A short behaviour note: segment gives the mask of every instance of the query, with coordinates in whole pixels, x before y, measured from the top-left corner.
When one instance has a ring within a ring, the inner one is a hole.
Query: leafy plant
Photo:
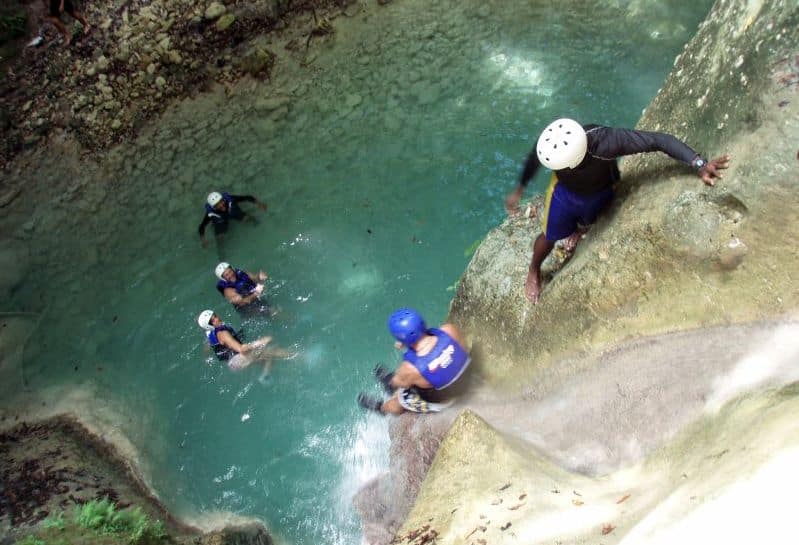
[[[140,507],[137,507],[128,513],[130,525],[130,535],[131,543],[135,545],[153,540],[159,540],[167,536],[163,523],[159,520],[153,521],[142,511]]]
[[[105,497],[101,500],[93,500],[76,508],[75,517],[76,524],[82,527],[103,534],[128,534],[132,545],[137,545],[154,541],[160,540],[166,536],[164,525],[160,520],[153,521],[139,506],[129,510],[119,511],[115,504]]]
[[[126,526],[124,520],[124,516],[108,498],[100,500],[92,500],[76,508],[75,517],[76,524],[84,528],[107,534],[112,533],[119,533],[124,531]]]
[[[56,515],[47,518],[41,523],[45,529],[52,529],[65,530],[65,522],[63,512],[61,512]]]

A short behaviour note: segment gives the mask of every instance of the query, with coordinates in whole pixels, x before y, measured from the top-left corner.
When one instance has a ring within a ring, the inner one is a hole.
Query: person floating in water
[[[219,280],[216,286],[217,290],[238,310],[245,310],[268,311],[268,305],[259,301],[264,289],[264,282],[267,278],[267,274],[261,270],[256,274],[239,269],[235,269],[228,262],[220,262],[215,269],[215,274]]]
[[[453,402],[454,386],[456,381],[460,387],[466,382],[461,378],[471,361],[459,331],[455,325],[447,323],[437,328],[428,329],[422,316],[415,310],[401,307],[388,318],[388,329],[397,341],[394,345],[398,348],[406,347],[403,360],[393,374],[379,366],[375,368],[375,374],[391,397],[385,401],[361,393],[358,398],[360,406],[385,414],[402,414],[405,410],[420,413],[437,412],[447,407]]]
[[[566,251],[573,251],[582,234],[578,229],[578,224],[585,226],[592,224],[600,212],[608,206],[614,197],[612,185],[621,177],[616,159],[622,156],[659,151],[694,168],[704,183],[712,187],[721,176],[720,171],[727,168],[731,157],[727,155],[708,161],[680,140],[669,134],[608,127],[591,124],[583,126],[573,120],[564,118],[554,121],[544,129],[537,142],[536,149],[529,154],[517,186],[505,199],[507,213],[514,214],[518,212],[518,204],[525,188],[541,164],[553,171],[553,177],[546,195],[542,234],[538,236],[533,245],[533,254],[525,284],[525,294],[531,302],[538,303],[541,290],[541,265],[558,240],[564,239]]]
[[[264,365],[264,374],[268,374],[274,359],[291,359],[297,354],[275,346],[270,346],[272,336],[265,336],[249,343],[244,343],[241,334],[225,323],[211,310],[205,310],[198,317],[197,322],[199,326],[205,330],[209,345],[219,360],[227,362],[229,369],[236,371],[246,368],[257,361]]]
[[[205,230],[209,222],[213,224],[215,234],[218,239],[226,233],[231,219],[238,221],[246,220],[255,221],[253,216],[243,211],[239,205],[242,202],[254,202],[258,208],[263,211],[267,210],[267,205],[259,201],[254,197],[250,195],[233,195],[223,192],[213,192],[208,195],[205,207],[205,215],[198,229],[201,240],[202,246],[206,248]]]

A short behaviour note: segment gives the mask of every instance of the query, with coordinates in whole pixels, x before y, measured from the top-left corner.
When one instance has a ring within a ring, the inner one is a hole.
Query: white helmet
[[[207,199],[207,203],[212,207],[213,207],[223,199],[222,195],[218,192],[212,192],[208,195]]]
[[[587,149],[587,137],[585,131],[581,125],[572,119],[563,118],[552,122],[544,129],[537,142],[537,156],[541,163],[546,167],[552,170],[560,170],[566,168],[574,168],[579,165],[585,156]]]
[[[214,316],[214,311],[210,310],[203,310],[198,317],[197,322],[200,327],[206,330],[210,330],[214,328],[210,323],[211,318]]]
[[[221,280],[223,280],[223,274],[229,267],[230,269],[230,264],[226,262],[221,262],[216,266],[215,271],[215,275]]]

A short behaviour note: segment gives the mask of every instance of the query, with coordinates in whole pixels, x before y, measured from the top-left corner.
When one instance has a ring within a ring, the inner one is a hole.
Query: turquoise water
[[[12,294],[10,308],[41,313],[35,341],[25,347],[25,380],[31,389],[66,383],[91,383],[120,404],[129,421],[119,423],[140,450],[160,498],[184,513],[226,510],[263,519],[277,536],[295,544],[359,542],[360,529],[349,503],[358,486],[387,468],[387,422],[361,413],[353,401],[361,389],[378,392],[369,375],[375,362],[396,363],[384,319],[398,305],[416,306],[434,323],[445,318],[452,287],[469,261],[467,249],[503,218],[502,197],[511,189],[540,128],[557,115],[620,126],[633,126],[711,2],[598,2],[594,3],[428,2],[404,0],[337,21],[337,33],[325,43],[312,43],[306,68],[284,52],[272,84],[242,84],[228,100],[221,91],[193,99],[174,109],[130,147],[64,173],[62,164],[41,163],[34,174],[67,191],[45,191],[28,201],[32,216],[19,220],[14,245],[29,245],[28,280]],[[242,269],[264,268],[270,275],[268,299],[282,310],[273,320],[252,319],[243,324],[250,339],[267,332],[281,345],[301,352],[296,360],[278,363],[263,384],[256,368],[234,373],[207,357],[195,316],[211,307],[236,327],[243,323],[214,290],[217,248],[201,249],[195,232],[206,192],[219,188],[256,195],[270,205],[257,225],[235,224],[219,255]],[[540,191],[545,174],[533,184]]]

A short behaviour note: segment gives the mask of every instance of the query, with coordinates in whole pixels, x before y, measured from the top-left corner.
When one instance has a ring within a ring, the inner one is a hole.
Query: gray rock
[[[218,31],[222,32],[226,30],[235,22],[236,18],[232,13],[226,13],[220,17],[217,21],[215,26]]]
[[[211,20],[216,19],[222,15],[227,11],[225,6],[218,2],[212,2],[206,9],[204,13],[204,18]]]
[[[257,112],[263,114],[271,113],[290,104],[290,99],[287,97],[280,96],[282,97],[267,97],[258,99],[255,103],[254,107]]]

